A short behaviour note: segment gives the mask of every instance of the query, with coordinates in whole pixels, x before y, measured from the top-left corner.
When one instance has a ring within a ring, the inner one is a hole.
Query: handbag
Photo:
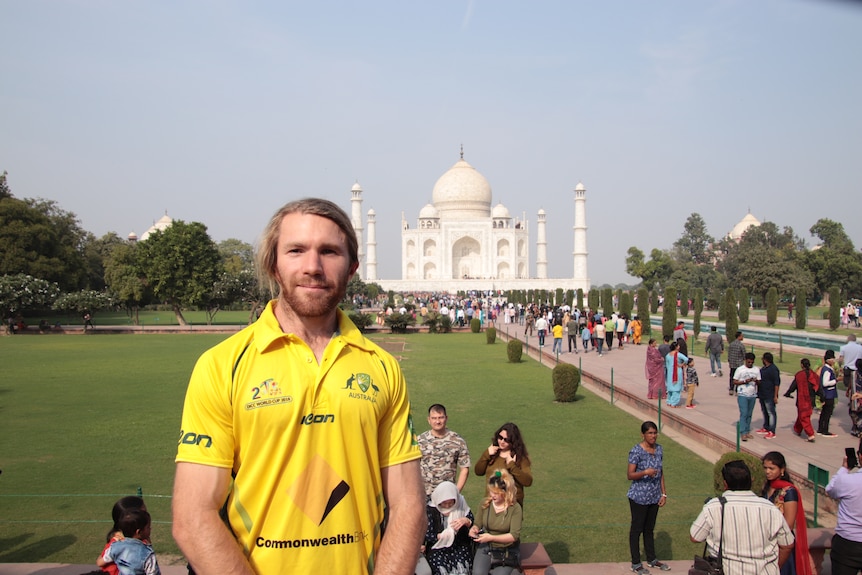
[[[516,568],[520,570],[520,551],[516,544],[505,548],[488,548],[488,553],[491,559],[490,569],[503,566]]]
[[[695,556],[692,568],[689,569],[688,575],[724,575],[723,566],[723,541],[724,511],[726,500],[724,496],[718,498],[721,505],[721,531],[719,539],[719,548],[718,557],[713,557],[707,554],[707,543],[704,541],[704,551],[702,556]]]

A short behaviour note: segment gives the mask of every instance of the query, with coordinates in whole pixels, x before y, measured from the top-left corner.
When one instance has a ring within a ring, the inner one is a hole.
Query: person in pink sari
[[[657,399],[665,397],[665,360],[659,350],[655,339],[651,338],[648,343],[645,367],[645,375],[648,380],[648,386],[647,399]]]

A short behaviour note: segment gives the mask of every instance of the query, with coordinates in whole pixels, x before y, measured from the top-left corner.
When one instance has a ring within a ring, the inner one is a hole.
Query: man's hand
[[[198,575],[219,575],[225,573],[240,575],[255,575],[239,545],[220,517],[219,512],[227,496],[230,477],[230,469],[191,463],[181,462],[177,464],[173,496],[173,537]]]
[[[420,470],[419,459],[383,468],[381,474],[383,485],[384,498],[389,509],[389,519],[387,528],[380,547],[375,568],[375,575],[413,575],[416,565],[416,558],[402,550],[413,548],[421,544],[427,524],[425,509],[425,494]]]

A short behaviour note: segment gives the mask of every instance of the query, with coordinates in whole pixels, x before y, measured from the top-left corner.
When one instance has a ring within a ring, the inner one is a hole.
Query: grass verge
[[[178,552],[170,536],[170,499],[174,454],[185,387],[196,357],[205,349],[223,339],[225,335],[118,335],[97,337],[5,338],[0,353],[5,367],[0,389],[0,446],[3,473],[0,477],[0,562],[50,562],[92,563],[102,548],[112,501],[141,487],[155,522],[153,536],[157,554],[172,554]],[[427,406],[438,401],[448,407],[450,427],[465,437],[475,462],[499,425],[511,419],[521,427],[533,460],[534,485],[526,490],[524,541],[543,541],[555,563],[626,561],[629,514],[625,473],[627,452],[639,439],[639,421],[583,389],[574,404],[554,404],[550,370],[530,359],[518,364],[507,364],[505,344],[486,345],[484,334],[374,336],[400,359],[409,383],[417,432],[426,430]],[[660,511],[656,534],[660,558],[689,558],[697,549],[688,541],[688,528],[711,489],[711,466],[693,453],[666,438],[659,438],[664,447],[669,504]],[[478,509],[485,479],[471,476],[464,491],[469,503]]]

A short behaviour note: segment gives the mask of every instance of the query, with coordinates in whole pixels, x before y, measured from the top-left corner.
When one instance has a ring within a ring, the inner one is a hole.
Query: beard
[[[289,312],[300,318],[316,318],[323,317],[333,312],[346,294],[347,280],[340,278],[333,284],[325,284],[326,289],[316,290],[310,292],[298,286],[289,286],[281,285],[280,303],[286,307]]]

